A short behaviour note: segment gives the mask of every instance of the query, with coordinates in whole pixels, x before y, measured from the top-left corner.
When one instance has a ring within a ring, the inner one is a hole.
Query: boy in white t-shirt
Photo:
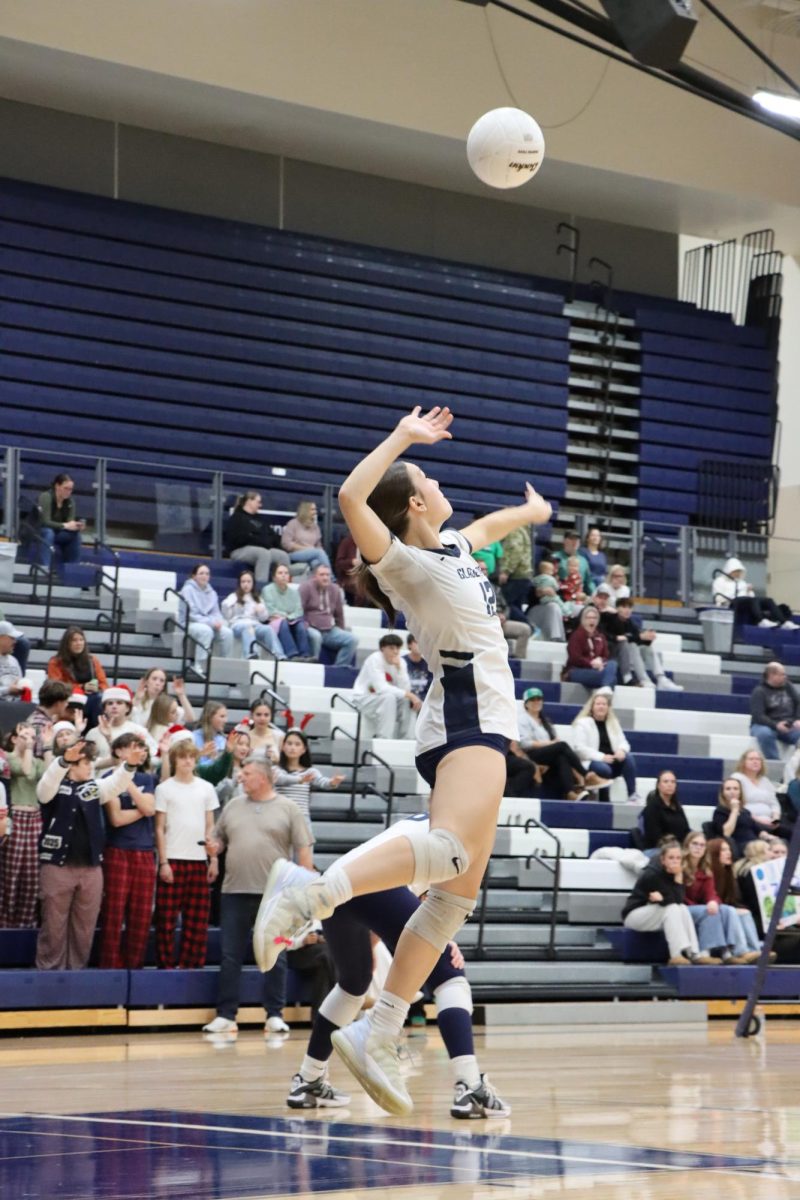
[[[412,713],[418,712],[423,703],[412,690],[408,671],[402,656],[402,640],[396,633],[388,633],[381,637],[378,650],[369,655],[364,662],[354,683],[353,700],[365,719],[367,737],[402,739],[410,735]]]
[[[159,866],[155,909],[157,965],[162,968],[175,968],[175,932],[178,916],[182,918],[182,932],[178,966],[182,968],[202,968],[205,963],[210,901],[209,885],[218,877],[218,863],[215,856],[207,864],[205,844],[214,827],[214,811],[220,807],[213,785],[195,776],[195,766],[201,752],[193,745],[191,731],[182,730],[174,735],[169,750],[171,778],[157,787],[155,794],[155,835]]]

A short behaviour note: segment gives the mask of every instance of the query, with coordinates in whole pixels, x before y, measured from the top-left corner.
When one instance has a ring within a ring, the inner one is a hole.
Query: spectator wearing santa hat
[[[133,704],[133,696],[130,688],[123,684],[118,684],[105,689],[102,694],[102,707],[97,726],[87,734],[87,740],[96,746],[98,757],[95,767],[98,771],[116,764],[111,749],[111,742],[126,733],[134,733],[143,740],[151,756],[155,758],[157,751],[156,743],[145,728],[131,720],[130,715]]]

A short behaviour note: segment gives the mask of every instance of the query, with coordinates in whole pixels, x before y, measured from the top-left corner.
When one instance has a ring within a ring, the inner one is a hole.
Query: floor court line
[[[675,1162],[637,1161],[632,1158],[610,1158],[588,1155],[564,1154],[527,1149],[523,1147],[481,1146],[481,1139],[491,1140],[492,1134],[478,1134],[472,1148],[485,1151],[494,1157],[538,1161],[590,1166],[619,1167],[626,1171],[673,1172],[700,1169],[705,1174],[732,1175],[786,1180],[785,1172],[763,1168],[790,1168],[799,1164],[794,1160],[787,1161],[739,1155],[730,1156],[730,1165],[717,1161],[723,1156],[688,1152],[648,1149],[643,1154],[674,1157]],[[286,1139],[287,1127],[271,1130],[242,1126],[106,1117],[92,1115],[33,1113],[0,1113],[1,1120],[31,1120],[120,1125],[138,1127],[232,1134],[260,1138]],[[454,1151],[454,1142],[432,1140],[429,1131],[419,1130],[417,1139],[389,1137],[380,1134],[353,1136],[331,1132],[329,1127],[305,1132],[295,1128],[299,1118],[286,1118],[293,1121],[291,1136],[296,1139],[317,1142],[365,1145],[376,1147],[418,1147],[423,1139],[425,1150]],[[140,1139],[128,1139],[131,1146],[140,1145]],[[642,1156],[642,1148],[632,1148],[632,1153]],[[350,1155],[339,1155],[341,1159],[354,1157]],[[124,1145],[125,1139],[114,1139]],[[180,1146],[184,1143],[164,1143]],[[257,1147],[247,1148],[255,1152]]]

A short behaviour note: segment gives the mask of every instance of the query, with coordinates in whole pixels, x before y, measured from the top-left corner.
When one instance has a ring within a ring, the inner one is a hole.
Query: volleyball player
[[[400,887],[355,898],[337,908],[323,923],[324,933],[339,979],[316,1013],[305,1057],[298,1073],[293,1077],[287,1104],[292,1108],[340,1107],[349,1103],[349,1097],[333,1088],[326,1078],[334,1032],[358,1018],[371,982],[373,964],[370,931],[376,933],[393,954],[404,926],[421,904],[410,888]],[[461,1119],[509,1117],[511,1110],[480,1071],[474,1051],[471,990],[464,973],[460,951],[451,942],[440,957],[427,981],[437,1007],[437,1019],[450,1061],[454,1087],[451,1116]],[[353,849],[338,862],[343,866],[365,853],[379,841],[426,832],[430,820],[426,814],[403,819],[372,840]],[[291,881],[302,884],[315,879],[314,873],[295,866]]]
[[[417,768],[432,788],[430,829],[385,841],[345,866],[334,863],[321,879],[302,888],[284,886],[277,864],[270,875],[254,931],[254,951],[261,970],[269,970],[290,936],[311,919],[322,919],[355,896],[414,883],[428,894],[408,922],[400,938],[385,987],[369,1016],[333,1034],[333,1045],[370,1096],[390,1113],[408,1116],[414,1108],[401,1076],[397,1043],[411,1000],[472,910],[494,841],[497,814],[506,779],[505,754],[510,740],[518,736],[515,695],[505,639],[496,614],[494,592],[470,554],[521,526],[548,521],[552,508],[527,484],[525,504],[481,517],[461,532],[441,529],[453,510],[434,479],[400,457],[414,444],[432,445],[450,437],[450,409],[436,407],[423,417],[416,407],[381,444],[356,466],[339,491],[339,505],[361,554],[366,591],[392,617],[401,608],[434,677],[416,724]]]

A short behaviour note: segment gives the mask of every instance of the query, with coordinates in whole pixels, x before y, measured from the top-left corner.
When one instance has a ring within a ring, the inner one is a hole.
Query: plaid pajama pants
[[[205,861],[170,860],[173,876],[173,884],[166,884],[159,877],[156,895],[156,933],[157,965],[161,968],[175,968],[175,932],[179,914],[182,928],[178,966],[182,968],[201,968],[205,965],[210,901],[210,887],[207,876],[208,867]]]
[[[140,969],[144,963],[148,935],[152,917],[156,875],[154,851],[130,850],[107,847],[104,853],[103,871],[104,881],[104,893],[102,910],[99,967],[105,969]]]
[[[0,896],[0,925],[10,928],[36,927],[36,910],[39,888],[39,839],[42,827],[41,813],[37,809],[11,808],[12,830],[3,847],[2,892]]]

